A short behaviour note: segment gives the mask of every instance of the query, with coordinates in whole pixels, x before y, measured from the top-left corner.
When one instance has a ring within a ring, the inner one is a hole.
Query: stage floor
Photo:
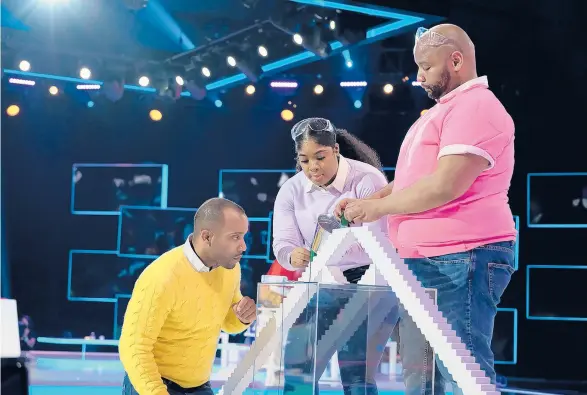
[[[116,353],[86,353],[84,360],[80,352],[60,352],[36,351],[28,354],[28,362],[30,386],[30,395],[59,395],[80,394],[89,395],[100,394],[109,395],[120,394],[124,371]],[[400,395],[404,393],[404,388],[400,375],[394,380],[389,380],[389,376],[381,374],[377,378],[379,393],[383,395]],[[246,392],[247,395],[278,395],[279,391],[274,388],[265,388],[263,384],[265,376],[262,371],[255,376],[256,380]],[[228,377],[229,369],[221,368],[218,363],[214,365],[211,380],[212,387],[216,390],[222,386]],[[337,383],[321,382],[321,393],[342,394],[342,387]]]
[[[88,352],[82,360],[82,354],[78,352],[35,351],[27,354],[30,386],[29,395],[121,395],[121,385],[125,374],[117,353],[98,353]],[[390,376],[381,374],[376,377],[380,395],[404,395],[404,387],[401,376],[395,376],[390,380]],[[265,388],[263,384],[265,379],[264,372],[256,374],[256,381],[245,391],[245,395],[279,395],[280,391],[274,388]],[[229,369],[221,368],[217,362],[212,369],[211,384],[216,392],[225,382],[229,373]],[[549,395],[566,393],[564,392],[527,390],[507,388],[501,390],[503,394]],[[330,383],[326,381],[320,381],[320,394],[343,394],[342,389],[339,383]],[[451,394],[449,385],[446,394]]]

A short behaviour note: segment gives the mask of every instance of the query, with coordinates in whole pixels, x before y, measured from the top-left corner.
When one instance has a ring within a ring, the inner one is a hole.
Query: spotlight
[[[10,78],[9,81],[9,83],[21,85],[35,86],[36,82],[32,80],[27,80],[15,78]]]
[[[367,82],[365,81],[343,81],[339,83],[341,87],[347,87],[345,88],[352,87],[365,87],[367,86]]]
[[[24,60],[19,63],[19,67],[21,71],[28,72],[31,68],[30,62],[26,61],[28,60]]]
[[[76,88],[78,90],[99,90],[101,89],[101,85],[97,84],[79,84],[81,85],[77,85]]]
[[[293,41],[298,45],[302,45],[303,41],[303,39],[301,35],[297,33],[293,35]]]
[[[6,111],[7,115],[13,117],[19,114],[20,110],[19,106],[15,105],[10,105],[7,109]]]
[[[91,76],[91,71],[90,69],[86,67],[82,67],[79,74],[82,79],[89,79]]]
[[[234,67],[236,66],[236,61],[234,57],[230,56],[227,57],[227,62],[229,66]]]
[[[353,66],[353,62],[349,60],[349,61],[346,62],[346,67],[348,68],[352,68]]]
[[[49,89],[49,93],[52,95],[57,95],[59,91],[57,87],[55,86],[51,86]]]
[[[383,90],[385,94],[391,94],[393,91],[393,85],[388,83],[384,85]]]
[[[269,83],[272,88],[285,88],[294,89],[298,87],[298,83],[294,81],[273,81]]]
[[[211,75],[211,74],[210,70],[206,67],[202,67],[201,71],[204,76],[209,78]]]
[[[294,116],[293,112],[292,111],[288,109],[284,109],[281,113],[281,117],[284,121],[288,122],[292,120]]]
[[[217,99],[214,103],[217,108],[218,108],[222,107],[223,103],[221,100]]]
[[[426,109],[423,109],[420,114],[422,116],[428,112],[430,110]]]
[[[151,119],[152,120],[156,122],[161,120],[162,118],[162,114],[159,110],[155,109],[154,109],[149,112],[149,116]]]
[[[90,108],[94,107],[94,104],[96,104],[92,101],[88,101],[87,103],[87,107]]]
[[[148,77],[146,76],[141,76],[138,81],[140,86],[145,87],[147,87],[149,85],[150,81]]]
[[[324,89],[322,85],[319,84],[314,87],[314,93],[317,95],[319,95],[323,93]]]
[[[264,46],[260,46],[259,45],[258,50],[259,55],[263,57],[267,57],[268,56],[268,52],[266,48]]]
[[[248,95],[252,95],[254,94],[256,90],[254,85],[248,85],[246,88],[246,92]]]
[[[176,76],[175,80],[177,84],[177,85],[182,86],[184,85],[184,79],[180,76]]]
[[[336,30],[336,22],[333,20],[332,19],[329,23],[329,26],[330,30]]]
[[[362,107],[362,102],[359,100],[355,100],[354,105],[354,107],[358,109]]]

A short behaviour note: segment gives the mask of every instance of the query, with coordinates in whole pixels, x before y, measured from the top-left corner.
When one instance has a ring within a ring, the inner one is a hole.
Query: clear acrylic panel
[[[352,394],[378,394],[405,390],[403,371],[406,367],[409,372],[420,370],[428,376],[428,394],[434,394],[434,387],[435,358],[432,349],[417,327],[405,313],[395,294],[390,287],[350,284],[343,285],[299,282],[288,282],[283,278],[266,276],[258,286],[258,299],[259,312],[255,330],[258,335],[262,328],[269,325],[277,325],[273,342],[268,347],[272,353],[268,358],[260,357],[255,361],[253,381],[249,387],[258,390],[268,390],[267,394],[280,394],[312,395],[320,393],[343,394],[345,387]],[[296,295],[302,294],[289,315],[279,308],[284,298],[291,292]],[[405,366],[399,355],[405,355],[410,366]],[[405,342],[400,344],[400,320]],[[429,290],[429,296],[436,301],[434,290]],[[423,360],[425,349],[429,357]]]

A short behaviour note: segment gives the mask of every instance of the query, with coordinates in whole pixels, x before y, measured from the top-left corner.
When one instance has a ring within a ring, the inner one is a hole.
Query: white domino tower
[[[465,395],[496,395],[500,393],[485,374],[422,286],[397,253],[385,235],[363,225],[363,227],[336,229],[320,249],[320,254],[315,257],[311,265],[311,270],[306,269],[298,281],[307,283],[348,284],[341,271],[335,266],[329,266],[339,261],[348,249],[357,242],[364,248],[373,263],[358,284],[363,285],[386,285],[390,287],[455,381]],[[244,357],[231,373],[227,381],[219,391],[218,395],[242,395],[253,379],[255,369],[261,367],[278,345],[277,341],[282,332],[289,330],[302,313],[307,303],[317,291],[318,287],[309,285],[293,287],[273,317],[283,317],[280,321],[273,318],[263,327],[257,327],[257,337]],[[336,325],[332,325],[317,339],[320,345],[317,350],[326,352],[350,337],[367,316],[380,322],[385,319],[385,314],[377,314],[385,309],[377,308],[378,301],[368,297],[367,292],[357,292],[344,307],[345,317],[352,316],[358,318],[349,321],[335,320]]]

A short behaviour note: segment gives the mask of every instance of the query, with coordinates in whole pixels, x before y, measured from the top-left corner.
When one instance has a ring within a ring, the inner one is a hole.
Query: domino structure
[[[353,243],[358,241],[366,251],[373,263],[360,281],[365,285],[376,285],[378,277],[382,277],[384,281],[393,291],[455,381],[465,395],[499,395],[499,392],[482,370],[466,347],[413,274],[403,262],[385,235],[367,227],[359,227],[338,229],[333,232],[312,264],[312,274],[307,269],[298,281],[307,283],[319,281],[327,283],[345,284],[346,280],[338,268],[325,266],[339,261]],[[258,336],[241,362],[233,371],[225,384],[219,391],[219,395],[241,395],[253,379],[255,366],[262,366],[271,353],[275,349],[277,336],[283,331],[289,330],[305,308],[305,302],[314,296],[318,288],[314,283],[306,286],[297,286],[292,289],[276,313],[276,317],[284,317],[281,321],[272,318],[264,328],[258,328]],[[339,344],[337,337],[349,338],[364,320],[358,319],[342,322],[339,315],[335,321],[341,326],[331,325],[320,339],[318,350],[325,352],[331,351],[335,344]],[[357,292],[344,307],[345,315],[358,314],[363,311],[368,299],[365,292]],[[373,312],[378,311],[376,301]],[[381,315],[376,320],[385,319]]]

